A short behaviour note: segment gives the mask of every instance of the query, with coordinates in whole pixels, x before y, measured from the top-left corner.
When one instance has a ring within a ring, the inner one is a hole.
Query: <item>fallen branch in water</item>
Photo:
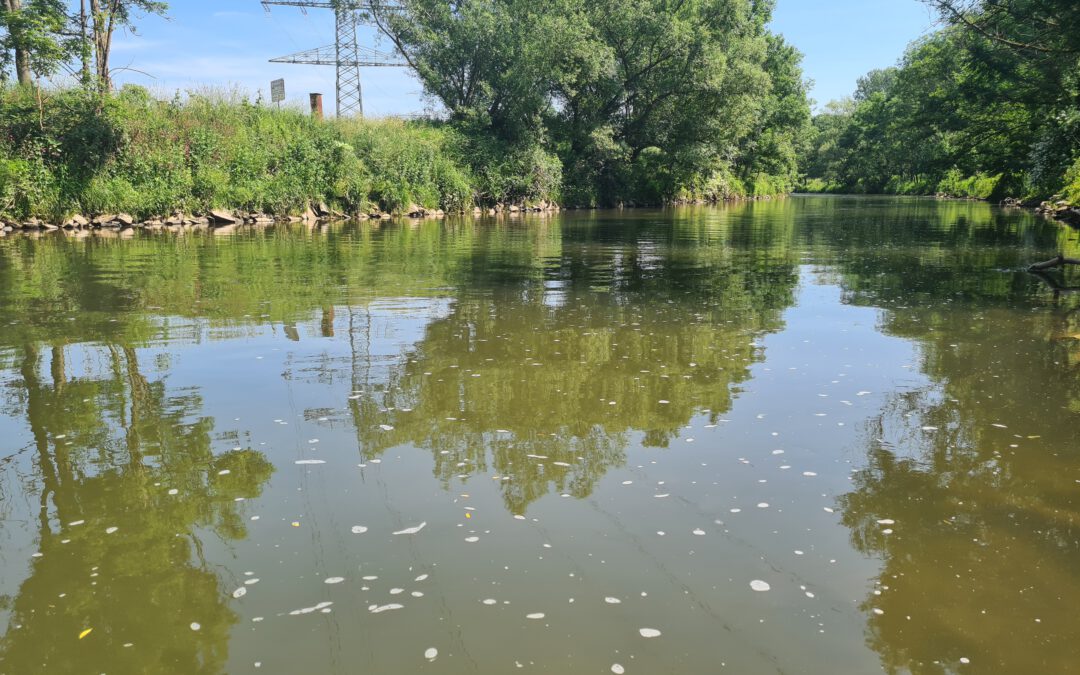
[[[1066,265],[1080,265],[1080,259],[1067,258],[1060,254],[1057,257],[1047,261],[1033,264],[1028,267],[1028,272],[1036,272],[1065,266]]]

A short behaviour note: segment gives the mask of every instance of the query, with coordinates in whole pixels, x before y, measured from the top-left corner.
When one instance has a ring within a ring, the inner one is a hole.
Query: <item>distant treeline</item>
[[[806,178],[804,188],[821,191],[946,195],[998,200],[1010,197],[1038,201],[1055,195],[1080,204],[1080,3],[1076,0],[925,0],[940,11],[944,27],[912,44],[897,67],[873,71],[861,78],[853,98],[830,103],[814,119],[809,150],[801,157],[801,169]]]
[[[791,191],[798,180],[798,156],[810,130],[810,109],[800,65],[801,54],[767,29],[773,2],[758,0],[477,0],[401,0],[393,11],[374,3],[370,15],[413,67],[442,114],[439,122],[331,121],[319,125],[295,111],[278,112],[236,97],[187,96],[160,102],[135,86],[113,94],[107,65],[94,57],[108,46],[94,37],[92,16],[64,10],[64,2],[6,2],[0,13],[0,67],[9,54],[17,79],[0,92],[0,217],[58,219],[74,214],[127,212],[141,218],[215,207],[279,214],[303,211],[310,202],[324,201],[342,212],[399,211],[411,205],[454,211],[477,205],[549,203],[577,206],[645,204],[772,195]],[[66,68],[81,78],[80,86],[62,91],[38,86],[34,81]],[[113,2],[128,24],[141,12],[164,12],[165,2]],[[64,38],[89,31],[90,39]]]

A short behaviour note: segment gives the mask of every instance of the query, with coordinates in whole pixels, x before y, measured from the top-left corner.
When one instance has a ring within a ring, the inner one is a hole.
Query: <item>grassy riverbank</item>
[[[434,121],[368,120],[314,120],[302,111],[271,109],[234,95],[216,94],[160,102],[142,88],[130,87],[106,97],[79,89],[35,92],[8,88],[0,96],[0,218],[18,222],[32,217],[57,224],[74,215],[128,213],[138,220],[165,217],[175,212],[198,213],[218,208],[273,215],[296,215],[321,202],[340,213],[408,212],[412,206],[455,213],[478,206],[554,204],[562,199],[564,178],[560,159],[540,149],[513,150],[490,138],[466,134],[456,125]],[[788,185],[764,175],[747,182],[728,170],[715,173],[709,180],[682,186],[663,200],[722,199],[787,192]],[[656,200],[652,195],[641,198],[641,204]]]

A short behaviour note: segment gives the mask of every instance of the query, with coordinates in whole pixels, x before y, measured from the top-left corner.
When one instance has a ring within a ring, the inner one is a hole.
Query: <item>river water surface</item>
[[[871,673],[1063,673],[1080,671],[1080,319],[1077,299],[1022,271],[1025,265],[1077,247],[1069,231],[1024,212],[934,200],[797,197],[782,201],[673,211],[579,212],[511,220],[383,223],[105,236],[0,238],[0,673]]]

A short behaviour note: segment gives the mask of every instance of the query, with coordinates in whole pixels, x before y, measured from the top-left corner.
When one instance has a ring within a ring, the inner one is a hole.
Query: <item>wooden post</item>
[[[318,120],[322,120],[324,116],[323,113],[323,102],[321,93],[310,93],[310,101],[311,113],[314,118]]]

